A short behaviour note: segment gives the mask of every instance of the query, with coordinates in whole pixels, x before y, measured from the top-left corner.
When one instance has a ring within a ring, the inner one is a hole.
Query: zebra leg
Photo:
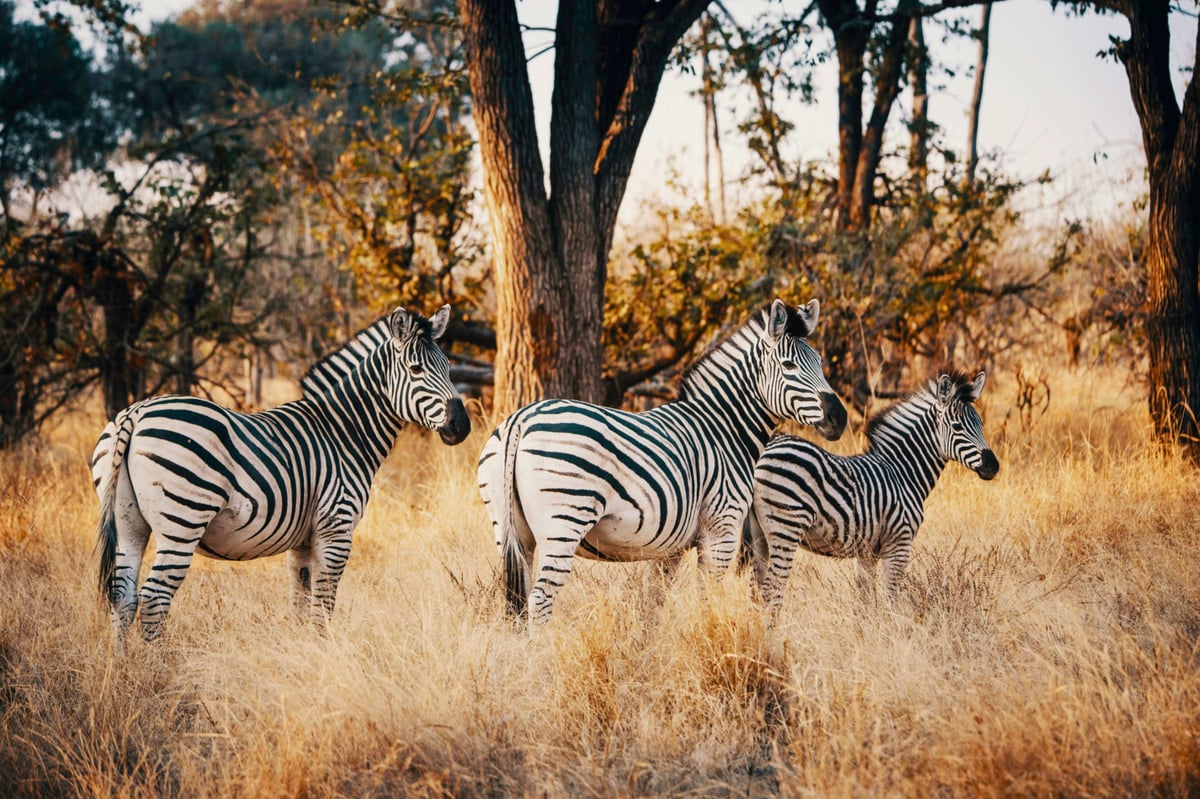
[[[796,552],[801,538],[811,525],[812,519],[803,519],[773,520],[770,528],[764,527],[765,548],[767,564],[764,568],[760,591],[763,600],[772,618],[777,616],[782,603],[784,589],[792,569]]]
[[[888,602],[894,602],[899,594],[901,580],[911,557],[911,550],[912,534],[906,534],[899,537],[897,541],[882,556],[884,564],[884,582]]]
[[[287,554],[287,564],[293,578],[292,587],[292,603],[298,614],[302,616],[310,609],[312,602],[312,581],[313,551],[311,547],[305,547],[301,549],[289,550]]]
[[[548,621],[552,613],[555,596],[569,578],[573,565],[575,552],[583,535],[563,534],[552,539],[539,541],[536,552],[536,579],[529,596],[529,616],[532,628],[540,627]]]
[[[140,591],[142,636],[148,641],[157,639],[161,633],[161,626],[167,615],[174,595],[184,579],[202,535],[204,527],[197,529],[168,521],[160,514],[154,523],[156,548],[155,561]]]
[[[343,529],[324,531],[318,531],[312,551],[311,592],[309,605],[313,620],[323,628],[333,614],[337,589],[350,553],[353,528]]]
[[[122,641],[125,633],[135,620],[139,604],[138,585],[139,572],[151,531],[150,526],[140,511],[127,478],[124,474],[118,478],[116,505],[114,512],[116,539],[114,569],[107,590],[110,607],[110,615],[118,643]]]
[[[736,525],[723,522],[702,535],[698,551],[698,564],[705,573],[718,580],[722,578],[733,561],[738,543],[738,529]]]

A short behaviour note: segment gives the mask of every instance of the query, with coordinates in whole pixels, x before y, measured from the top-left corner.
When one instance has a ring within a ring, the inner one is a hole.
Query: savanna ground
[[[93,545],[96,504],[86,463],[103,420],[79,414],[0,463],[0,796],[220,797],[781,795],[786,796],[1179,796],[1200,794],[1200,482],[1195,471],[1161,456],[1149,445],[1143,388],[1115,370],[1053,374],[1050,410],[1021,423],[1012,375],[994,374],[982,402],[986,430],[1002,463],[990,484],[952,463],[931,498],[901,600],[892,608],[859,605],[850,562],[801,558],[778,627],[767,629],[744,574],[710,586],[704,602],[692,565],[665,586],[651,566],[580,563],[547,628],[532,637],[503,618],[491,532],[474,484],[474,461],[489,428],[483,423],[462,446],[449,450],[432,436],[406,432],[380,476],[344,578],[332,627],[324,636],[291,616],[283,558],[234,565],[197,559],[174,605],[164,640],[114,653],[109,623],[97,594]],[[838,448],[855,450],[857,433],[850,433]]]

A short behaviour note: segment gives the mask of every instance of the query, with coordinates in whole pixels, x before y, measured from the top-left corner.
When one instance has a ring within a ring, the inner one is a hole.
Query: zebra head
[[[816,298],[792,310],[782,300],[776,299],[768,310],[763,336],[765,355],[759,378],[759,389],[772,413],[781,418],[792,419],[815,427],[827,440],[836,440],[843,434],[847,419],[845,408],[823,375],[821,355],[805,340],[814,330],[819,316],[819,302]]]
[[[935,391],[935,415],[936,433],[940,454],[947,460],[957,461],[978,474],[983,480],[991,480],[999,470],[998,460],[983,436],[981,417],[973,404],[978,400],[986,379],[986,373],[981,370],[973,379],[961,374],[943,374],[938,378]]]
[[[453,445],[462,442],[470,432],[470,420],[463,403],[450,378],[448,359],[435,342],[444,334],[450,319],[450,305],[444,305],[429,319],[420,314],[397,307],[389,319],[390,345],[395,356],[390,392],[394,408],[402,419],[416,422],[438,433],[446,444]]]

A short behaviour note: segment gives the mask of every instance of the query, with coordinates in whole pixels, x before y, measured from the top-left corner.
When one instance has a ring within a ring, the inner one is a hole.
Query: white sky
[[[1139,130],[1123,68],[1112,60],[1101,60],[1096,53],[1109,47],[1109,35],[1127,36],[1128,27],[1123,17],[1091,14],[1081,17],[1052,10],[1048,0],[1005,0],[994,5],[979,143],[981,152],[1002,150],[1004,167],[1016,175],[1033,176],[1047,169],[1058,178],[1054,194],[1065,199],[1072,213],[1107,210],[1134,191],[1127,176],[1139,174],[1144,165]],[[643,199],[673,199],[663,193],[664,175],[677,171],[698,197],[702,187],[703,110],[696,95],[699,76],[669,72],[664,78],[632,175],[622,217],[637,213]],[[929,117],[944,130],[946,146],[962,150],[965,144],[966,117],[975,53],[972,42],[960,41],[949,47],[937,43],[938,30],[928,25],[926,36],[937,60],[956,70],[959,76],[930,98]],[[835,67],[828,63],[818,71],[817,102],[786,115],[797,125],[787,141],[787,155],[797,158],[832,158],[836,141]],[[736,140],[734,111],[739,98],[731,96],[719,99],[730,205],[737,204],[737,180],[749,157]],[[544,158],[554,55],[549,52],[532,61],[530,69]],[[1173,14],[1172,58],[1174,63],[1191,65],[1196,41],[1196,17]],[[552,28],[557,0],[518,0],[522,23]],[[190,6],[193,0],[143,0],[144,19],[160,19]],[[748,24],[763,6],[763,0],[726,0],[726,5],[742,24]],[[533,34],[527,44],[530,53],[538,51],[547,40],[547,34]],[[904,94],[893,114],[894,124],[908,113],[908,97]],[[978,8],[963,12],[977,20]],[[1178,75],[1179,92],[1188,76]]]

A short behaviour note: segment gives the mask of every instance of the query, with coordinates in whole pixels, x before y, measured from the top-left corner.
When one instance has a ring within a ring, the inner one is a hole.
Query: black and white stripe
[[[695,545],[702,565],[719,575],[729,565],[751,497],[753,464],[780,420],[791,419],[815,426],[830,439],[839,437],[847,414],[823,376],[820,356],[804,339],[816,326],[819,310],[816,299],[794,311],[778,299],[692,366],[683,378],[679,400],[639,414],[574,401],[548,400],[523,407],[492,434],[479,457],[478,481],[505,567],[507,608],[515,615],[528,611],[536,624],[551,615],[554,596],[570,575],[574,555],[619,561],[670,558]],[[536,550],[536,572],[532,589],[528,584]]]
[[[983,436],[981,418],[974,405],[986,381],[982,371],[972,378],[960,373],[942,374],[912,396],[877,415],[867,424],[868,451],[850,458],[831,454],[814,444],[795,437],[779,436],[770,441],[755,467],[753,508],[747,519],[743,553],[751,556],[762,598],[773,613],[777,608],[798,547],[835,558],[858,558],[858,584],[865,593],[873,587],[875,565],[882,559],[889,597],[894,596],[911,555],[912,542],[923,520],[925,501],[949,460],[958,461],[987,481],[995,477],[1000,465]]]
[[[374,475],[387,457],[404,422],[414,421],[439,432],[446,444],[460,443],[470,431],[469,417],[449,378],[449,362],[435,343],[449,321],[449,305],[429,318],[400,309],[366,329],[306,375],[302,399],[260,413],[242,414],[197,397],[170,396],[147,399],[124,410],[104,430],[93,455],[93,478],[101,501],[99,585],[108,599],[119,640],[140,608],[143,633],[155,637],[196,551],[215,558],[245,560],[287,552],[294,579],[294,602],[323,619],[332,611],[338,582],[349,557],[352,533],[365,508]],[[151,533],[155,536],[155,561],[138,594],[139,566]]]

